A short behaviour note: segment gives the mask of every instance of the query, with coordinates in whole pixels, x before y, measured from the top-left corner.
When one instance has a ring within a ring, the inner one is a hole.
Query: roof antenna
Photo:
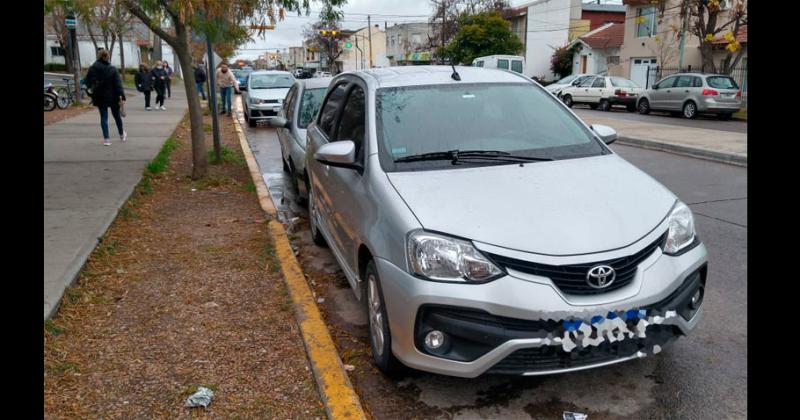
[[[451,57],[447,57],[450,59],[452,70],[453,68],[453,73],[451,74],[451,78],[454,80],[459,81],[461,80],[460,76],[457,72],[455,68],[454,63],[452,59],[452,55]]]

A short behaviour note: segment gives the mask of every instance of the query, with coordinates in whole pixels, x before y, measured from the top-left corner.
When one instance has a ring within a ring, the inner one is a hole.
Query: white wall
[[[83,68],[87,68],[96,61],[96,50],[94,44],[89,40],[79,40],[80,63]],[[134,41],[126,41],[124,42],[125,54],[125,64],[126,68],[137,68],[140,63],[140,53],[139,48]],[[59,56],[53,57],[50,50],[52,46],[59,46],[58,40],[48,38],[46,42],[45,63],[54,63],[65,64],[64,57]],[[174,54],[172,49],[169,45],[162,41],[162,58],[168,61],[173,69],[178,61],[178,57]],[[115,44],[111,62],[113,66],[120,67],[121,62],[120,55],[120,45],[117,41]],[[99,42],[97,46],[103,46]]]
[[[617,55],[619,54],[619,49],[615,48],[609,49],[592,49],[584,45],[582,50],[573,55],[573,62],[572,73],[576,74],[581,72],[581,56],[587,56],[587,66],[586,73],[596,74],[608,71],[607,57]]]
[[[575,13],[574,9],[580,12],[580,0],[540,0],[528,5],[527,24],[526,75],[532,77],[544,76],[546,80],[553,80],[557,78],[550,70],[551,59],[555,49],[563,46],[568,43],[570,16]]]

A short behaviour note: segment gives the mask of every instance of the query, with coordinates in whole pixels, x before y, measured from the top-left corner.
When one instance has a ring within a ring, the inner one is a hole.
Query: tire
[[[247,118],[249,127],[253,128],[257,127],[257,121],[251,118]]]
[[[313,189],[309,189],[309,198],[308,202],[309,212],[309,221],[311,234],[313,242],[318,246],[323,247],[329,247],[324,237],[316,224],[317,215],[317,211],[316,207],[314,203],[314,196]]]
[[[391,348],[391,334],[380,282],[380,278],[373,261],[368,261],[365,271],[365,297],[364,302],[367,308],[370,345],[373,357],[373,361],[380,371],[388,375],[393,376],[400,372],[403,366],[393,354]]]
[[[52,96],[48,95],[44,95],[44,111],[50,111],[54,110],[56,106],[56,102],[54,98]]]
[[[567,94],[568,95],[565,95],[563,99],[566,106],[570,108],[574,105],[571,95]]]
[[[68,97],[59,95],[56,100],[56,103],[59,109],[65,109],[69,107],[70,105],[70,101]]]
[[[590,109],[595,110],[599,107],[598,106],[597,104],[591,104],[589,105]]]
[[[599,109],[603,111],[607,112],[611,110],[611,105],[609,101],[604,99],[600,101],[599,105]]]
[[[683,109],[683,116],[688,119],[695,119],[697,116],[697,108],[695,103],[691,101],[688,101],[684,104]]]
[[[718,114],[717,117],[720,120],[726,121],[731,119],[732,118],[732,114],[730,113],[721,113],[723,114]]]
[[[639,114],[645,115],[649,114],[651,109],[650,110],[649,101],[646,99],[641,99],[638,104],[637,106]]]

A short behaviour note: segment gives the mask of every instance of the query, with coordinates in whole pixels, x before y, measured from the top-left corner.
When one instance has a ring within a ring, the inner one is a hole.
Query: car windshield
[[[250,76],[250,89],[261,89],[284,88],[290,88],[294,82],[294,78],[288,74],[254,74]]]
[[[303,128],[307,127],[317,113],[319,109],[326,92],[327,88],[306,89],[303,94],[299,108],[298,127]]]
[[[739,88],[736,82],[731,77],[723,76],[713,76],[707,78],[707,82],[709,86],[714,88],[721,89],[737,89]]]
[[[570,83],[578,77],[578,75],[571,75],[564,78],[555,83],[558,84],[568,84]]]
[[[536,158],[563,159],[605,154],[607,149],[571,114],[547,91],[526,83],[484,83],[480,84],[456,84],[385,88],[377,90],[377,128],[381,164],[385,171],[407,171],[452,168],[452,163],[445,160],[428,160],[409,162],[395,162],[401,158],[436,152],[491,150],[514,155]],[[501,162],[486,161],[479,164],[497,164]],[[445,108],[449,112],[439,112]]]
[[[610,78],[612,86],[617,87],[626,87],[633,88],[640,87],[637,85],[633,82],[627,79],[616,77],[612,77]]]

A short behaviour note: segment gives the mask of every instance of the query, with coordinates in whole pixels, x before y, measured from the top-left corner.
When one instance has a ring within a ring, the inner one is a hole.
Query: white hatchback
[[[593,110],[598,108],[604,111],[610,111],[613,105],[618,105],[625,106],[630,113],[636,111],[636,102],[645,90],[631,80],[620,77],[612,76],[592,76],[584,79],[581,83],[576,86],[571,86],[563,89],[560,93],[561,98],[568,107],[571,107],[575,104],[588,104]]]

